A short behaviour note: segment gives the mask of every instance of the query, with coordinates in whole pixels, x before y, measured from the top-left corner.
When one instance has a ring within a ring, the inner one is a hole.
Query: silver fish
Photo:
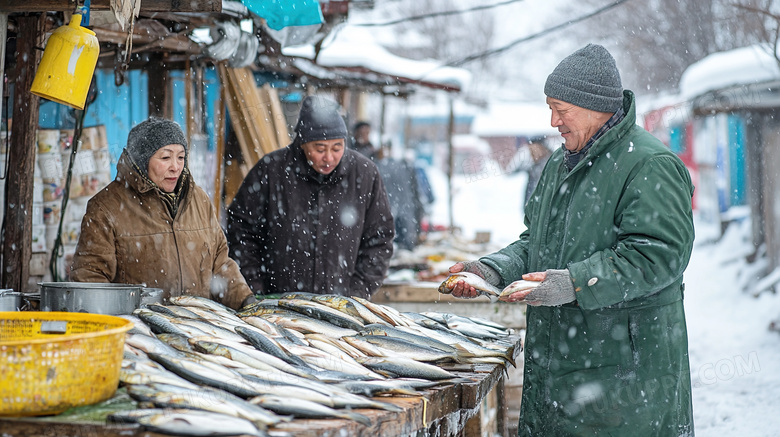
[[[300,315],[297,317],[290,318],[273,315],[264,315],[263,318],[285,328],[296,330],[303,333],[321,333],[335,338],[339,338],[344,336],[355,335],[358,331],[343,328],[306,316]]]
[[[305,378],[315,378],[308,373],[274,356],[250,347],[244,345],[232,343],[223,339],[215,338],[210,340],[201,340],[194,338],[189,341],[196,349],[215,355],[219,355],[255,368],[272,372],[277,371],[293,374]]]
[[[456,351],[445,351],[431,347],[426,346],[422,346],[413,342],[400,338],[391,337],[382,335],[361,335],[359,338],[369,342],[383,349],[392,351],[395,354],[418,361],[433,362],[448,360],[459,362],[461,360]]]
[[[133,326],[128,333],[138,333],[151,336],[154,334],[149,327],[138,317],[133,315],[118,315],[118,317],[121,317],[133,323]]]
[[[318,403],[300,399],[293,399],[286,397],[270,395],[262,395],[248,401],[279,414],[292,415],[296,417],[311,418],[341,418],[355,421],[366,426],[371,426],[371,422],[369,418],[361,414],[331,408]]]
[[[152,403],[156,406],[166,408],[185,408],[209,411],[245,419],[260,427],[274,425],[287,419],[224,391],[201,387],[195,390],[164,384],[153,383],[146,385],[130,385],[127,389],[128,394],[134,399]]]
[[[467,272],[458,272],[452,274],[442,282],[438,289],[439,293],[446,294],[451,294],[453,288],[461,281],[476,289],[478,295],[487,296],[493,302],[497,301],[500,294],[501,294],[501,290],[489,283],[481,277],[475,274]]]
[[[156,354],[149,354],[150,358],[162,365],[168,370],[191,382],[202,385],[206,385],[243,397],[249,397],[261,394],[238,373],[225,367],[221,367],[206,361],[197,362],[190,359],[184,359]]]
[[[345,361],[337,357],[330,355],[325,356],[327,357],[303,355],[301,358],[310,365],[323,369],[349,373],[365,376],[375,379],[383,379],[382,375],[376,373],[360,364],[360,358],[357,359],[355,363]]]
[[[357,361],[367,367],[377,371],[381,371],[391,375],[416,378],[421,378],[431,380],[436,380],[456,378],[457,376],[437,366],[401,357],[386,358],[382,357],[367,357],[365,358],[358,358]]]
[[[404,339],[416,344],[424,345],[447,352],[456,352],[457,349],[449,344],[441,341],[428,334],[421,334],[419,330],[426,329],[421,327],[396,327],[380,325],[366,325],[360,333],[364,335],[384,335]],[[429,332],[434,330],[425,330]]]
[[[237,326],[235,329],[236,333],[240,335],[244,338],[253,346],[258,350],[269,354],[283,360],[291,365],[306,368],[310,367],[306,363],[296,356],[286,353],[278,342],[269,335],[259,329],[252,326],[245,327],[243,326]]]
[[[530,281],[520,279],[522,280],[515,281],[511,283],[501,291],[500,297],[505,297],[516,292],[523,291],[535,288],[542,282],[539,281]]]
[[[127,335],[125,340],[127,344],[138,349],[139,349],[147,354],[152,353],[174,356],[179,356],[180,352],[164,342],[153,336],[149,336],[142,334],[133,334],[131,335]]]
[[[171,317],[144,308],[133,310],[133,315],[135,315],[148,325],[154,333],[171,333],[185,335],[190,335],[185,331],[176,326],[172,321]]]
[[[175,349],[182,352],[195,352],[188,340],[190,338],[184,335],[163,333],[164,334],[158,334],[157,338]]]
[[[229,416],[224,414],[190,410],[186,412],[182,411],[176,412],[167,411],[162,413],[138,417],[136,422],[152,431],[183,436],[229,436],[244,435],[260,437],[267,436],[266,432],[259,429],[251,422],[245,419]]]
[[[151,372],[128,369],[122,368],[124,369],[120,369],[120,381],[126,385],[139,384],[161,383],[188,388],[193,389],[198,389],[198,386],[180,377],[172,372],[167,371]]]
[[[204,308],[209,310],[231,314],[235,314],[236,311],[213,300],[201,297],[189,295],[184,295],[180,296],[176,296],[169,299],[172,304],[183,306],[187,306]]]
[[[220,327],[208,321],[191,319],[178,318],[173,320],[185,331],[187,326],[192,327],[209,335],[228,339],[239,342],[245,342],[244,338],[234,332],[234,331]]]
[[[412,331],[419,336],[428,337],[447,344],[459,350],[459,354],[467,358],[495,356],[505,358],[514,366],[513,350],[507,349],[502,350],[490,349],[480,345],[461,334],[456,334],[450,331],[441,331],[424,328],[425,327],[405,327],[402,329]]]
[[[366,299],[356,296],[354,296],[351,298],[363,305],[376,315],[392,326],[396,326],[404,324],[404,322],[395,318],[392,313],[386,311],[384,306],[382,305],[371,302]]]
[[[279,301],[279,306],[293,310],[314,318],[321,320],[346,329],[360,330],[364,324],[362,321],[348,314],[318,302],[299,299],[285,299]]]

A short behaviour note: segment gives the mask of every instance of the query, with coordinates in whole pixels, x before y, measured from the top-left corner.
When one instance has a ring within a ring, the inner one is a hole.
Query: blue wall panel
[[[746,181],[746,168],[744,132],[745,130],[744,123],[740,116],[731,113],[728,117],[730,176],[730,203],[733,206],[747,204]]]
[[[85,127],[100,125],[105,125],[109,150],[111,157],[111,178],[115,177],[116,171],[116,163],[126,144],[127,137],[131,128],[148,117],[148,76],[145,71],[135,70],[127,72],[123,85],[116,87],[114,80],[114,70],[108,70],[96,70],[94,79],[98,94],[95,100],[88,106],[84,122]],[[39,127],[47,129],[72,129],[75,125],[75,110],[64,105],[49,101],[41,100],[39,116]]]

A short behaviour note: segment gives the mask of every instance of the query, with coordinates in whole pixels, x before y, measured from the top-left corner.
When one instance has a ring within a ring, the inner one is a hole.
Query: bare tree
[[[495,25],[494,10],[490,9],[477,10],[461,13],[445,14],[441,13],[467,9],[474,5],[467,1],[437,0],[401,0],[394,5],[396,17],[429,17],[398,24],[394,29],[401,37],[398,46],[387,48],[397,55],[413,59],[434,59],[443,62],[460,58],[467,54],[478,53],[489,49],[493,42]],[[479,84],[487,82],[486,78],[491,77],[494,69],[489,59],[484,59],[465,66],[473,75],[475,86],[470,87],[470,93],[472,97],[479,95]]]
[[[626,87],[654,92],[675,89],[682,74],[687,67],[710,54],[762,42],[773,42],[778,28],[777,22],[771,15],[774,0],[647,0],[628,2],[610,12],[585,23],[577,30],[588,40],[601,42],[617,52],[624,61],[621,67]],[[603,0],[588,0],[593,5],[603,5]]]

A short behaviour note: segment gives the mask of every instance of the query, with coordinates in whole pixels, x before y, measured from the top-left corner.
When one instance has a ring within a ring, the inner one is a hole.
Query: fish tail
[[[346,412],[339,415],[338,417],[355,421],[359,423],[368,427],[372,426],[371,420],[366,416],[358,413],[350,412]]]

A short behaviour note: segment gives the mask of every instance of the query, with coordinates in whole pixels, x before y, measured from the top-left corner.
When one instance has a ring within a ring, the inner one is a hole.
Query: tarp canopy
[[[286,27],[293,26],[305,26],[322,24],[324,20],[320,5],[318,0],[240,0],[250,11],[266,20],[267,26],[275,30],[280,30]]]

